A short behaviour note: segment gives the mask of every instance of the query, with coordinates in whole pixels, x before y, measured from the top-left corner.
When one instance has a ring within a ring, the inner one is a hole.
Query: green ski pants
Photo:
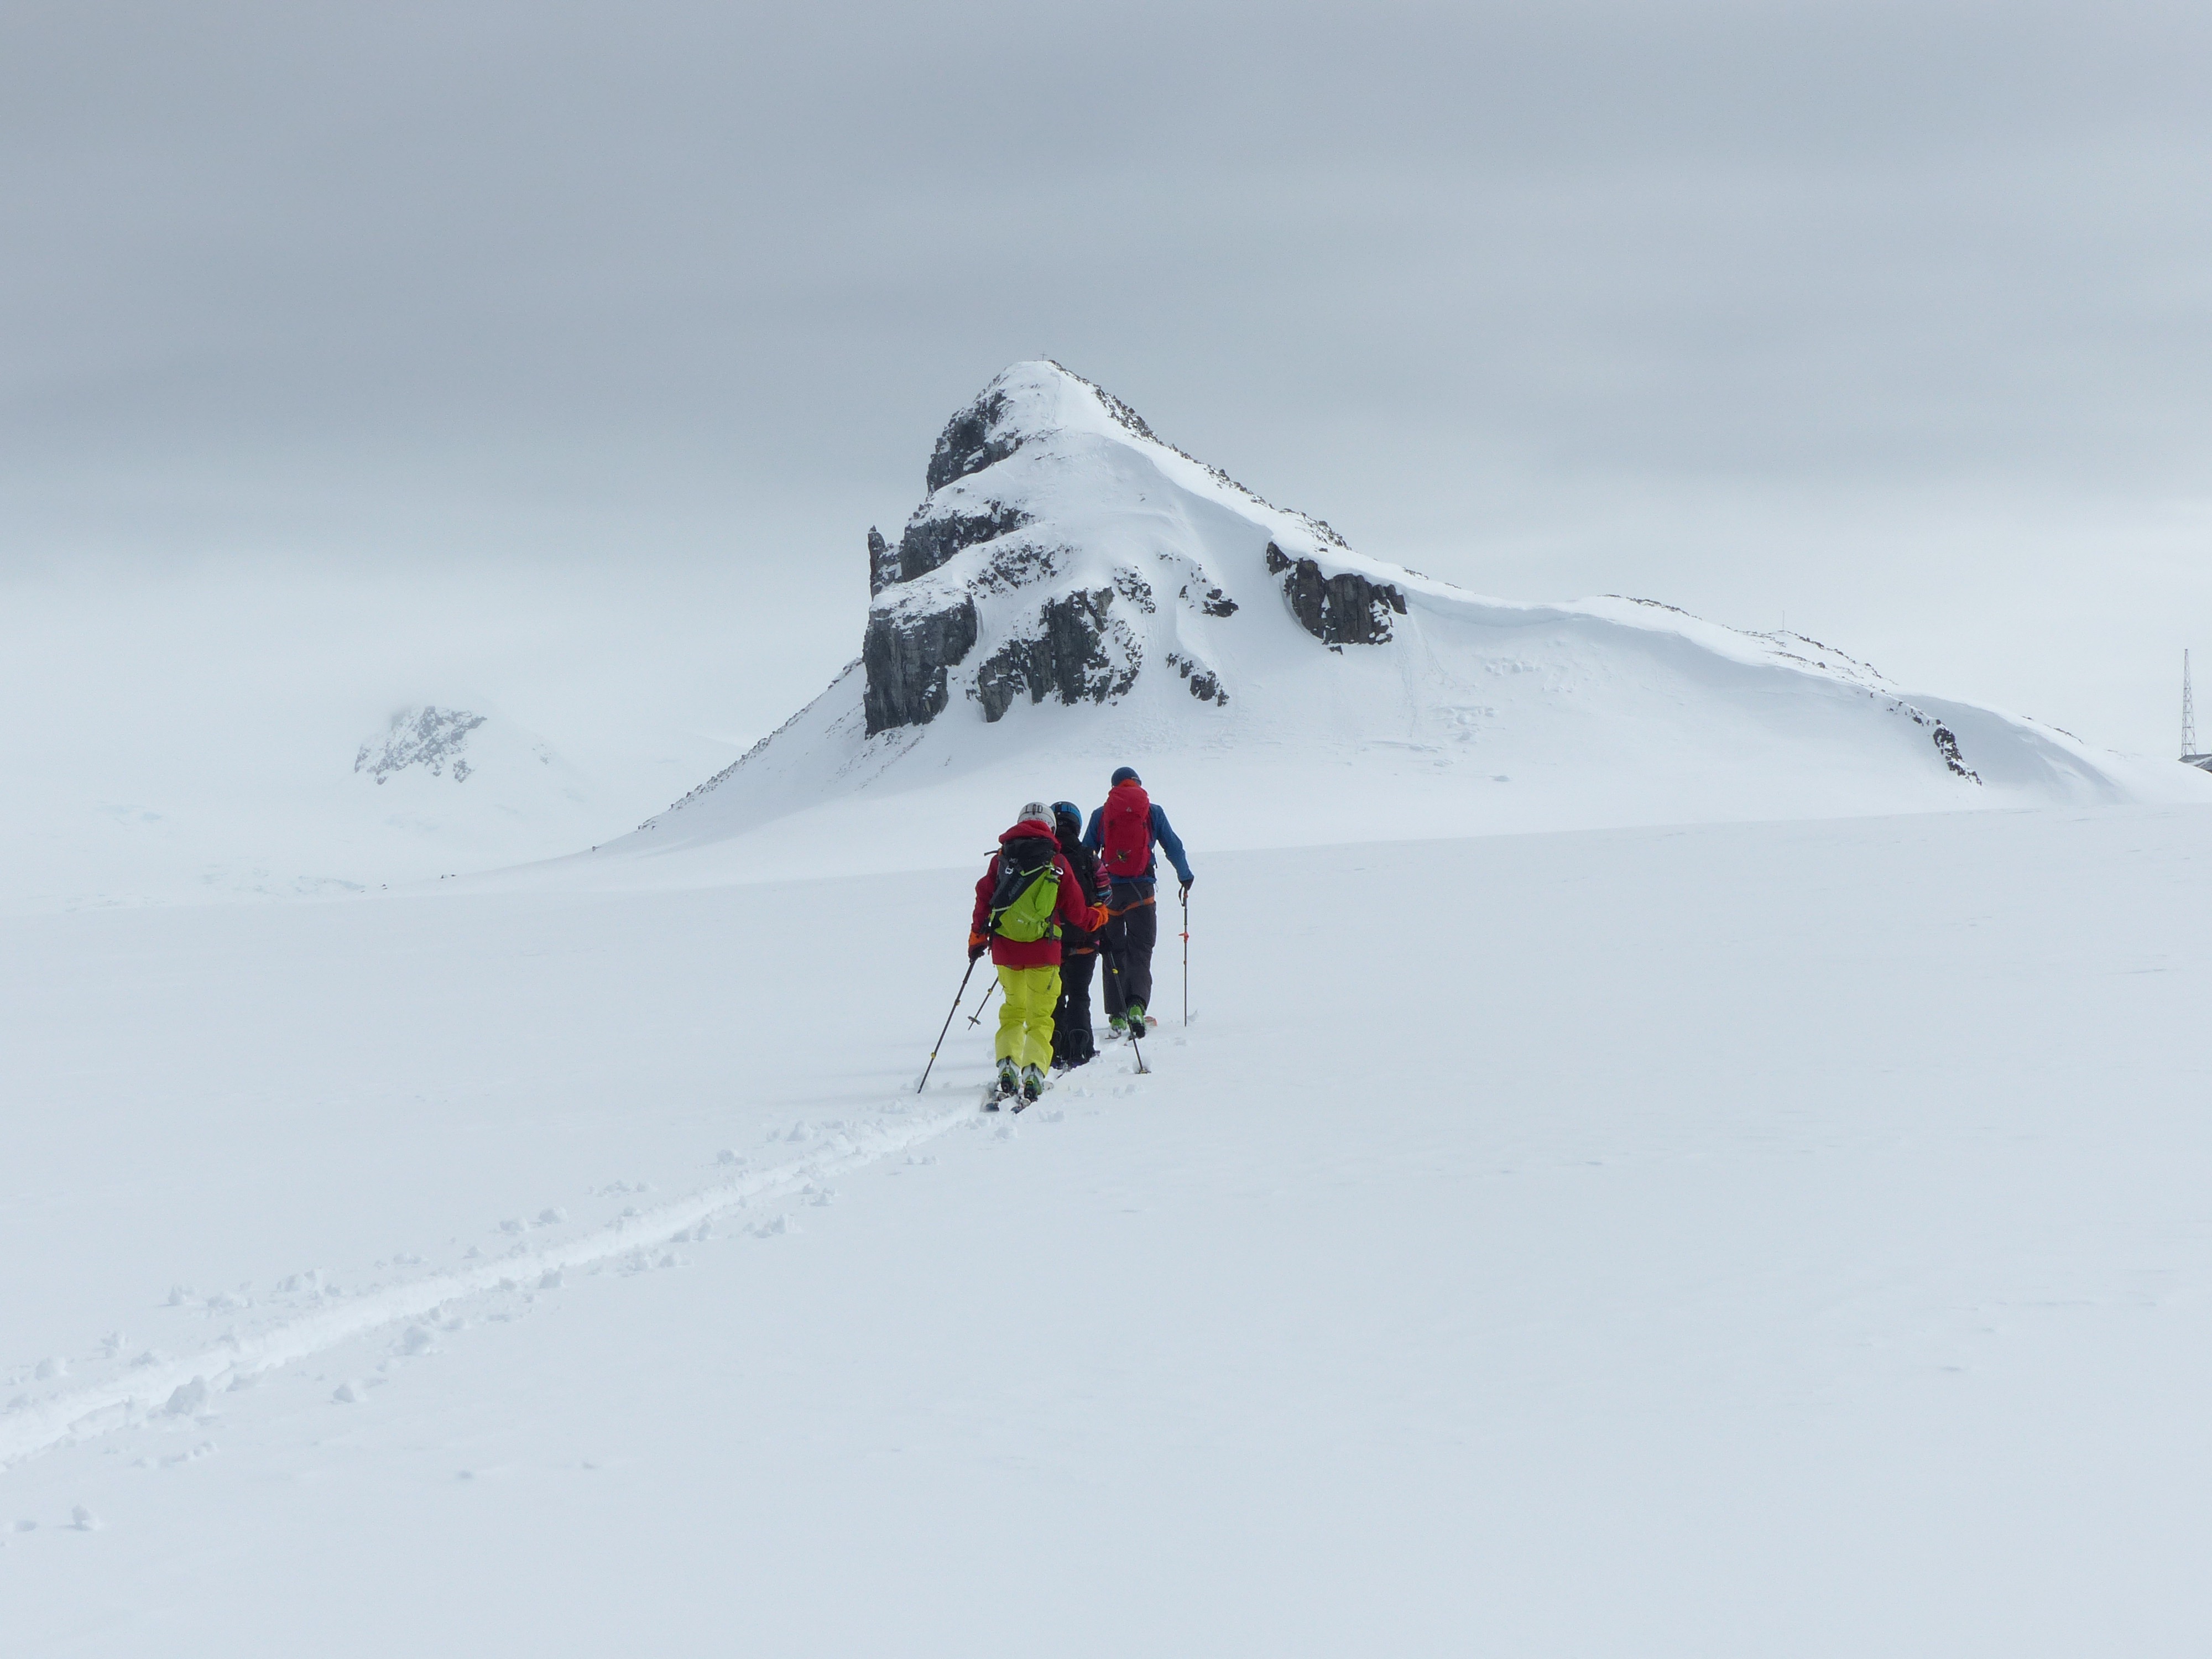
[[[1019,969],[999,965],[996,970],[1004,995],[994,1051],[996,1059],[1012,1058],[1018,1065],[1036,1065],[1041,1069],[1049,1068],[1052,1058],[1054,1014],[1060,992],[1060,969],[1057,964]]]

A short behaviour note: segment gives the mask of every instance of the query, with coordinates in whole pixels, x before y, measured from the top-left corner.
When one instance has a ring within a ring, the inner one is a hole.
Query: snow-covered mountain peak
[[[1131,407],[1102,388],[1051,360],[1036,360],[1012,364],[949,421],[934,449],[927,472],[927,486],[932,492],[1006,458],[1026,441],[1066,431],[1152,439],[1152,431]]]
[[[899,795],[907,858],[921,841],[965,847],[984,775],[1012,801],[1094,796],[1113,763],[1136,763],[1185,801],[1212,799],[1245,844],[1743,817],[1805,817],[2172,795],[2206,784],[2099,753],[2047,726],[1896,689],[1865,664],[1800,635],[1752,635],[1651,601],[1613,598],[1553,605],[1490,599],[1357,551],[1324,520],[1278,507],[1163,440],[1121,400],[1054,362],[1016,363],[949,420],[930,453],[925,495],[895,540],[869,530],[871,598],[860,656],[811,706],[641,832],[656,848],[742,836],[787,817],[812,857],[849,839],[827,827],[848,798]],[[855,835],[879,836],[881,822],[862,811]]]
[[[470,735],[484,724],[485,717],[471,712],[426,705],[395,712],[386,732],[364,741],[357,750],[353,770],[380,786],[402,771],[416,768],[433,777],[449,775],[453,782],[465,783],[474,769],[465,752]]]

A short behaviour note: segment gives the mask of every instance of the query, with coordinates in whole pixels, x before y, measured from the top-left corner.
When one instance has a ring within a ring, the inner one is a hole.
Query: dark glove
[[[988,940],[984,935],[971,932],[968,939],[968,958],[970,963],[979,959],[988,949]]]
[[[1190,890],[1194,878],[1183,879],[1180,884],[1180,896],[1186,900]]]

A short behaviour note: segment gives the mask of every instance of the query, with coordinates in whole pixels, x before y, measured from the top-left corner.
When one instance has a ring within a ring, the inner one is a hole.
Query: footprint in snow
[[[94,1532],[100,1529],[102,1524],[98,1516],[87,1506],[78,1505],[72,1510],[72,1528],[82,1532]]]
[[[173,1416],[196,1415],[207,1406],[209,1396],[209,1387],[204,1376],[196,1376],[175,1388],[161,1409],[164,1414]]]
[[[787,1215],[779,1214],[771,1220],[757,1224],[749,1230],[756,1238],[764,1238],[786,1235],[795,1231]]]
[[[550,1206],[541,1211],[537,1219],[537,1225],[547,1226],[566,1223],[569,1214],[564,1207]]]
[[[331,1398],[334,1402],[349,1404],[361,1403],[366,1397],[366,1383],[349,1379],[342,1382],[333,1393]]]
[[[46,1381],[65,1377],[69,1375],[69,1361],[64,1358],[56,1357],[40,1360],[34,1369],[35,1380]]]

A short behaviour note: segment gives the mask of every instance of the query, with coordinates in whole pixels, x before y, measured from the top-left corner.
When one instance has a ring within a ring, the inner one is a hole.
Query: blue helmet
[[[1116,786],[1128,781],[1142,782],[1134,769],[1125,765],[1115,769],[1111,775],[1110,785]]]

